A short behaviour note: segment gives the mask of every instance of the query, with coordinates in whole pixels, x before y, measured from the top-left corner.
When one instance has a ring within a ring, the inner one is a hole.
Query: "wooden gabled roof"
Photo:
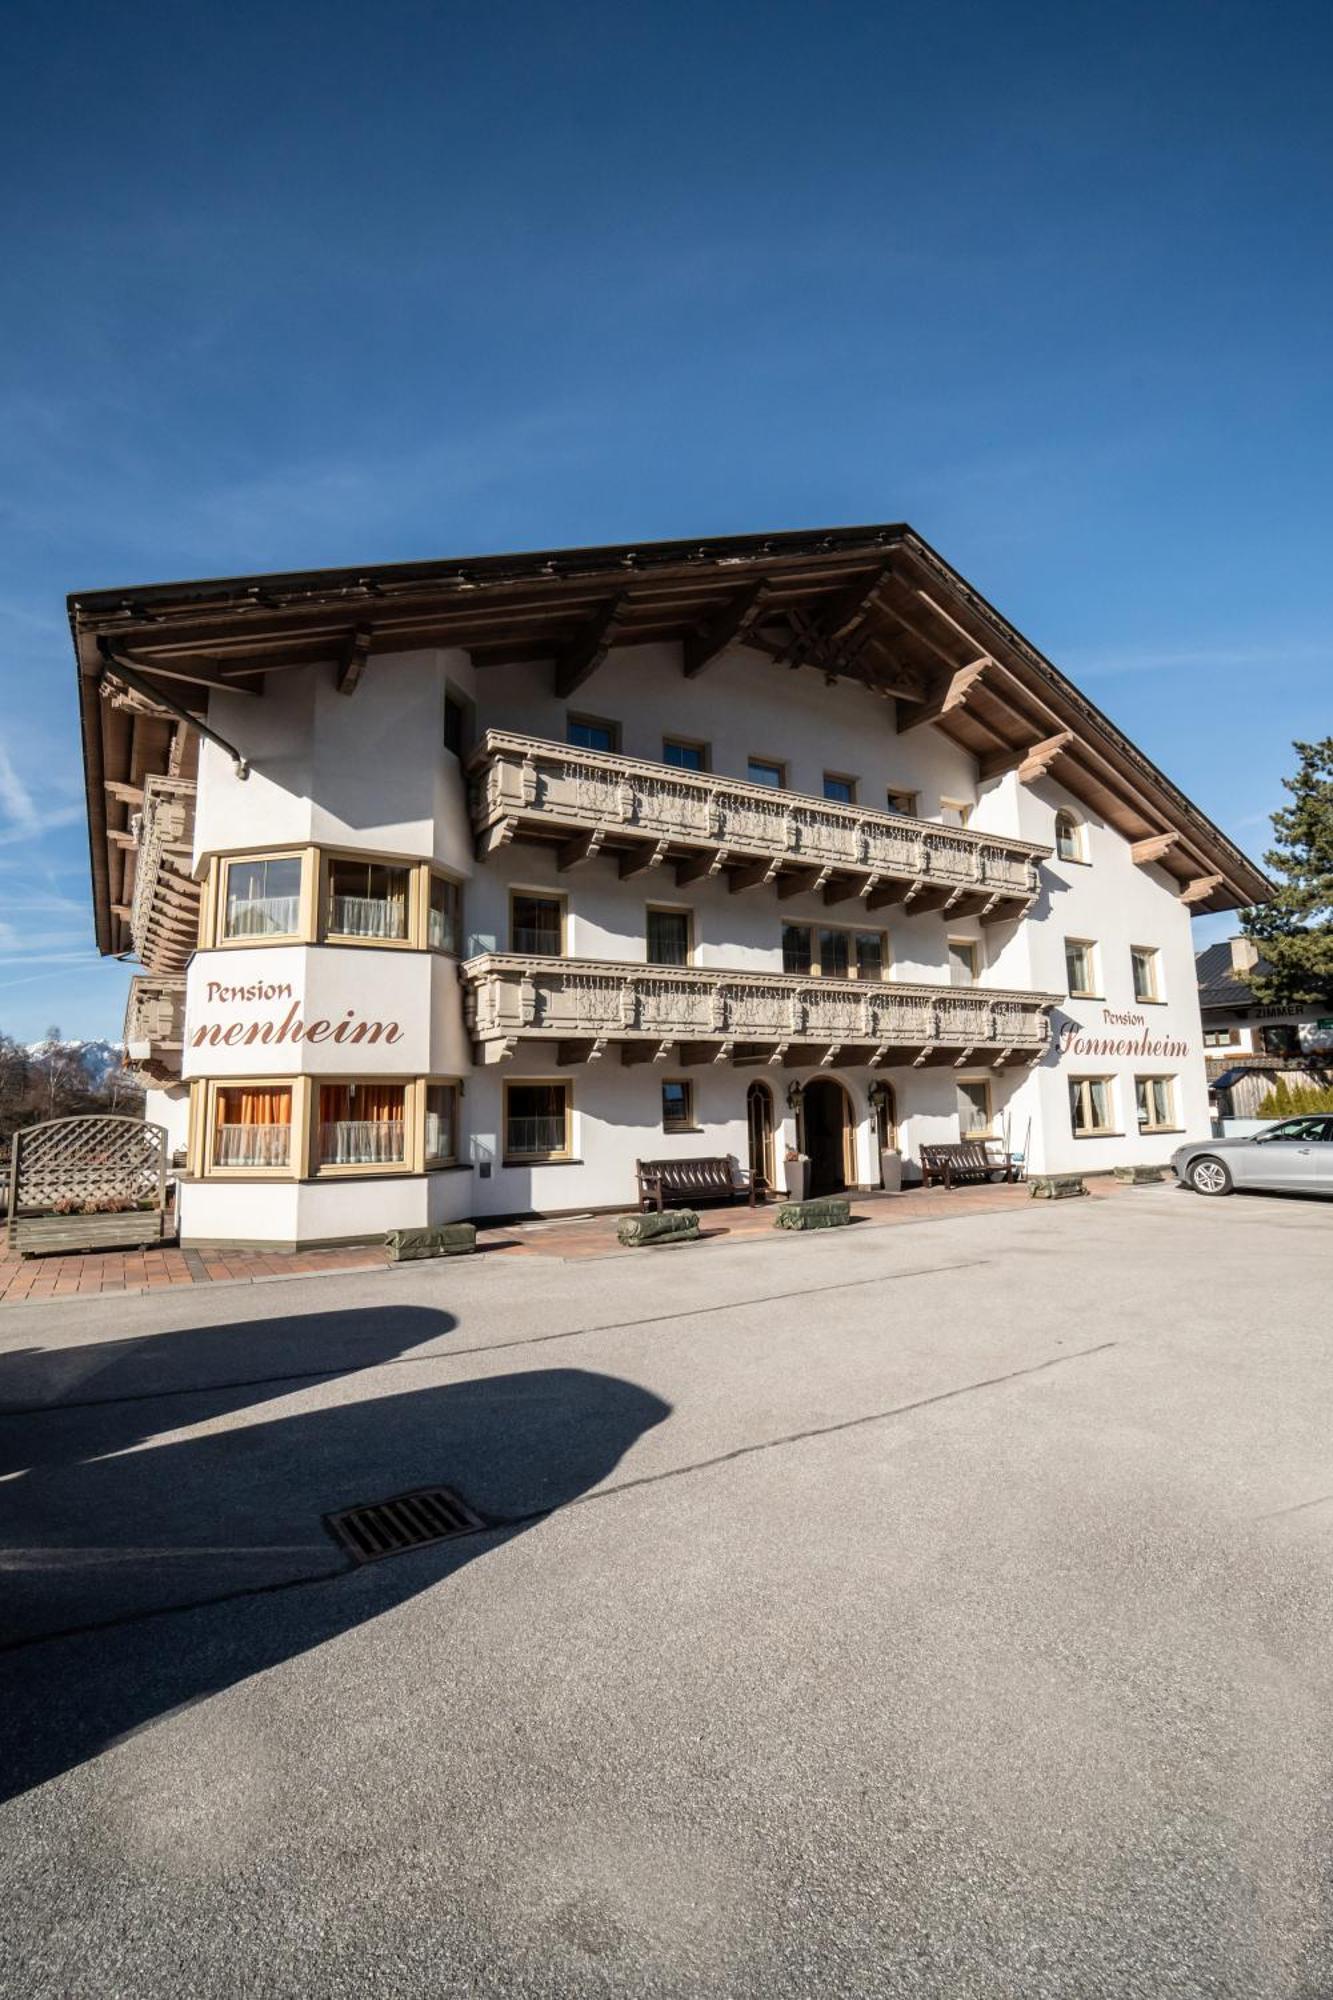
[[[213,687],[260,695],[268,674],[317,662],[330,663],[349,694],[377,654],[430,646],[465,647],[478,665],[550,657],[558,693],[568,697],[590,677],[612,647],[678,640],[684,675],[701,675],[728,646],[744,642],[788,666],[859,681],[894,701],[900,731],[932,724],[976,756],[983,777],[1009,769],[1053,777],[1176,879],[1194,911],[1223,910],[1263,900],[1272,888],[1260,871],[1080,691],[907,525],[890,524],[795,533],[550,551],[433,562],[243,577],[73,594],[69,609],[79,669],[99,943],[105,952],[125,949],[125,928],[114,914],[113,854],[127,817],[115,790],[143,780],[120,768],[151,732],[126,714],[158,722],[164,743],[180,710],[201,717]]]

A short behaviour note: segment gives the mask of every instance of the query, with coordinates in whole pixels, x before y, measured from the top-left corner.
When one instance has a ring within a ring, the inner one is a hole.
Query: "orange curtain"
[[[360,1083],[353,1087],[345,1084],[325,1084],[320,1087],[319,1118],[322,1125],[349,1121],[372,1122],[401,1121],[404,1116],[404,1086],[398,1084]]]
[[[217,1094],[217,1124],[222,1125],[291,1125],[292,1095],[289,1087],[242,1087],[220,1089]]]

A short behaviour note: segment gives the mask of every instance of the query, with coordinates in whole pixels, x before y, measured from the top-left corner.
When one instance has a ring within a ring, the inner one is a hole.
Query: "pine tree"
[[[1277,844],[1265,855],[1265,865],[1279,882],[1272,901],[1242,912],[1243,931],[1257,946],[1269,970],[1250,976],[1257,1001],[1267,1005],[1333,1007],[1333,736],[1316,743],[1294,743],[1300,761],[1295,777],[1282,780],[1294,803],[1273,813],[1273,826]]]

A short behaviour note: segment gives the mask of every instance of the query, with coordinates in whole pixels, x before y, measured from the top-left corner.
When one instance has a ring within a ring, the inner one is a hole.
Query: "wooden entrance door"
[[[802,1099],[804,1147],[810,1161],[810,1193],[812,1197],[842,1192],[847,1187],[847,1158],[848,1108],[846,1095],[841,1086],[829,1077],[814,1079],[805,1086]]]

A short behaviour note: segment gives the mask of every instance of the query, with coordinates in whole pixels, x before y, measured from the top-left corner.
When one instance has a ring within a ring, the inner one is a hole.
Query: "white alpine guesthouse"
[[[986,1135],[1043,1172],[1166,1160],[1183,1136],[1207,1132],[1208,1108],[1190,915],[1260,901],[1269,887],[1254,866],[1103,715],[907,526],[530,554],[107,591],[73,596],[99,947],[138,958],[125,1038],[186,1161],[179,1211],[184,1243],[307,1245],[456,1219],[633,1206],[638,1158],[727,1153],[780,1189],[788,1146],[809,1154],[812,1192],[878,1184],[880,1149],[897,1145],[909,1174],[922,1142]]]

